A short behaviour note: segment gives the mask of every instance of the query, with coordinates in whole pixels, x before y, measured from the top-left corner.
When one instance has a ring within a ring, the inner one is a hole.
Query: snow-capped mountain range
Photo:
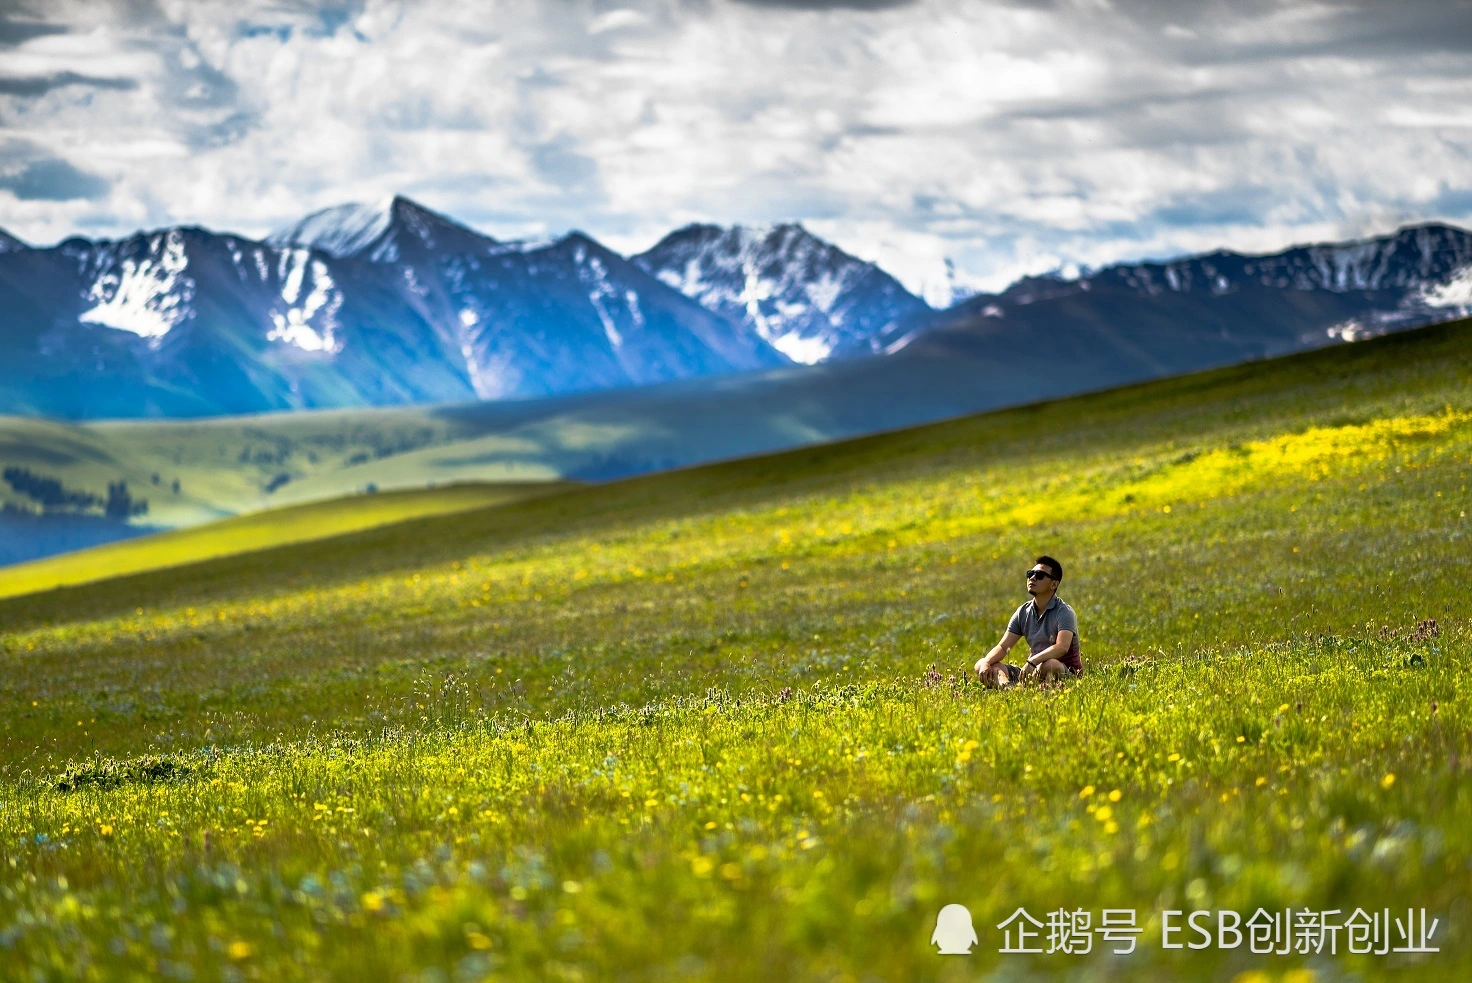
[[[1122,264],[1078,278],[1036,277],[935,312],[883,271],[792,225],[745,227],[687,226],[636,257],[625,258],[579,232],[541,243],[500,242],[405,199],[325,209],[262,241],[183,226],[112,240],[69,239],[51,248],[34,248],[0,231],[0,412],[78,418],[235,414],[288,409],[529,398],[887,355],[932,335],[970,346],[1004,369],[1023,346],[1070,360],[1083,382],[1179,371],[1359,337],[1472,312],[1472,233],[1442,225],[1422,225],[1363,242],[1300,247],[1266,257],[1221,252],[1162,263]]]
[[[74,418],[211,415],[316,406],[369,405],[416,401],[451,393],[467,399],[475,394],[441,348],[433,326],[422,323],[404,297],[368,271],[305,247],[283,247],[195,228],[174,228],[107,242],[72,238],[51,249],[27,249],[0,254],[0,390],[4,411]]]
[[[978,293],[946,310],[888,325],[870,343],[882,351],[893,352],[939,329],[970,331],[1000,344],[1038,343],[1061,346],[1083,364],[1126,351],[1141,352],[1142,363],[1175,365],[1179,371],[1382,334],[1390,331],[1472,315],[1472,231],[1430,222],[1365,240],[1298,246],[1274,254],[1243,254],[1225,250],[1168,261],[1118,264],[1074,278],[1050,275],[1023,278],[998,294]],[[1186,351],[1217,353],[1203,360],[1182,360]]]
[[[1100,289],[1113,289],[1153,296],[1170,293],[1215,297],[1250,289],[1271,289],[1340,294],[1399,294],[1395,308],[1375,312],[1386,324],[1396,324],[1437,311],[1472,304],[1468,283],[1472,278],[1472,234],[1447,225],[1429,224],[1405,228],[1394,234],[1355,242],[1301,246],[1272,255],[1246,255],[1225,250],[1171,261],[1116,265],[1073,280],[1043,277],[1021,280],[999,295],[972,297],[970,305],[1016,305]]]
[[[500,243],[400,197],[373,208],[350,206],[326,210],[261,242],[187,227],[143,233],[118,241],[71,239],[49,249],[19,248],[0,255],[0,403],[0,411],[77,418],[208,415],[290,409],[534,397],[776,367],[791,361],[750,330],[710,311],[578,232],[545,244]]]
[[[583,234],[575,232],[547,244],[501,243],[399,197],[379,209],[345,206],[314,214],[292,229],[271,236],[266,242],[279,248],[310,248],[342,263],[375,268],[386,283],[393,285],[425,325],[432,325],[475,394],[480,399],[525,398],[788,365],[788,360],[757,335],[708,311]]]

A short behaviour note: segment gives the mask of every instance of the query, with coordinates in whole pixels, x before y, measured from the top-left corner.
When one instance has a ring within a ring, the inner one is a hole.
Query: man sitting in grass
[[[984,657],[976,663],[975,668],[982,682],[991,688],[1004,688],[1019,681],[1036,677],[1043,682],[1052,682],[1066,672],[1076,676],[1082,673],[1077,622],[1073,609],[1056,596],[1063,574],[1062,565],[1054,557],[1039,556],[1027,574],[1027,589],[1033,598],[1019,607],[1012,617],[1000,642]],[[1009,650],[1025,636],[1032,653],[1021,667],[1004,662]]]

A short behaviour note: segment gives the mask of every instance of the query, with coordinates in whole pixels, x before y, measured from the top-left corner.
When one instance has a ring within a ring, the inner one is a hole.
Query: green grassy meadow
[[[1010,980],[1437,981],[1472,977],[1472,746],[1469,481],[1472,476],[1472,323],[1460,322],[1323,351],[802,450],[650,476],[0,601],[0,978],[24,980]],[[1440,953],[1341,954],[1161,948],[1161,910],[1350,910],[1426,908]],[[1057,688],[985,691],[967,673],[1025,597],[1022,573],[1040,551],[1065,563],[1061,593],[1079,613],[1086,676]],[[1135,908],[1142,933],[1135,953],[1001,955],[998,924],[1020,906],[1042,921],[1054,909]],[[970,956],[938,956],[928,940],[945,903],[968,905],[981,941]]]

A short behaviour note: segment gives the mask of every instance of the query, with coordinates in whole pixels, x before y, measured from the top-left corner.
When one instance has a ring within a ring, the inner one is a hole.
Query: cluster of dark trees
[[[12,466],[4,469],[3,478],[15,491],[36,501],[47,511],[85,511],[99,504],[98,497],[88,492],[66,489],[58,479],[35,474],[25,468]]]
[[[109,482],[106,498],[102,498],[90,492],[66,488],[59,479],[35,473],[24,467],[9,466],[0,475],[16,492],[38,502],[43,513],[71,513],[86,514],[98,509],[109,519],[125,521],[132,517],[148,514],[147,499],[135,499],[129,491],[126,481]]]
[[[109,483],[107,500],[104,506],[104,515],[111,519],[125,520],[131,517],[148,514],[148,503],[146,499],[133,499],[128,490],[126,482],[121,480],[115,483]]]

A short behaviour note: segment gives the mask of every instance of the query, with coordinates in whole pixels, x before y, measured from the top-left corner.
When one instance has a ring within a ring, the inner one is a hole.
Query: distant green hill
[[[59,481],[63,488],[81,490],[101,497],[109,483],[126,482],[133,497],[148,502],[148,511],[135,521],[167,527],[188,526],[252,510],[356,494],[375,486],[375,478],[385,478],[377,490],[423,486],[438,478],[453,480],[460,474],[417,474],[397,485],[373,464],[422,447],[447,444],[471,435],[468,429],[427,409],[404,409],[291,413],[191,421],[119,421],[76,425],[17,417],[0,418],[0,463]],[[559,475],[542,464],[511,460],[479,469],[477,477],[484,481],[511,482],[546,481]],[[8,484],[0,486],[4,501],[15,506],[35,506],[34,500]]]

